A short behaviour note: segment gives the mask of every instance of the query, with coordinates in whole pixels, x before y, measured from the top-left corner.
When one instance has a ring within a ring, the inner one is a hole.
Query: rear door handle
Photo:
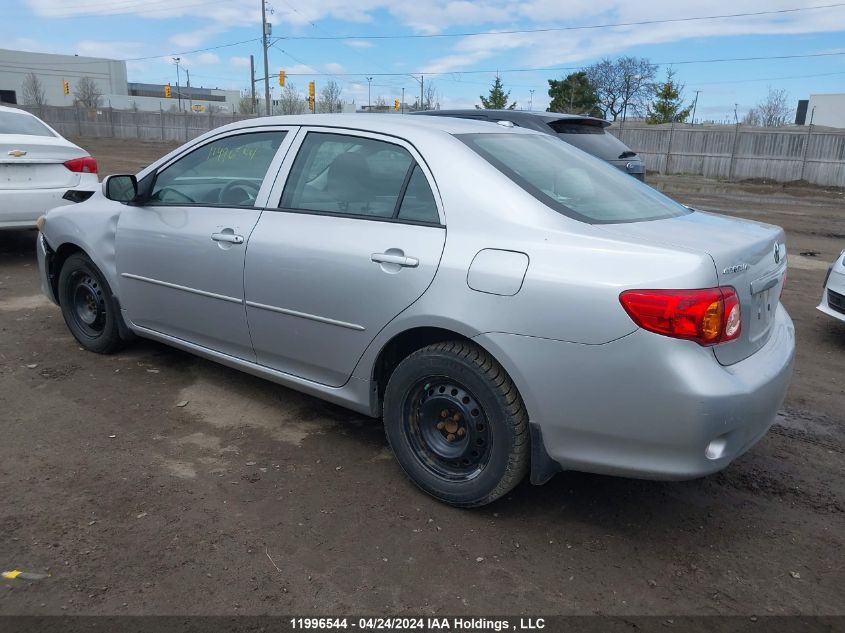
[[[243,244],[244,240],[243,236],[230,233],[214,233],[210,236],[212,240],[218,242],[225,242],[235,244]]]
[[[384,253],[373,253],[371,256],[371,262],[393,264],[405,267],[415,268],[419,266],[419,261],[417,258],[394,254]]]

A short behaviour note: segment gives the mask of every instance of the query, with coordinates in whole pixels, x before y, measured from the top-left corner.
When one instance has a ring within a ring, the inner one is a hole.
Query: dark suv
[[[561,113],[531,112],[511,110],[464,109],[466,110],[438,110],[414,112],[415,115],[442,116],[492,121],[510,121],[515,125],[557,136],[562,140],[588,153],[604,160],[640,180],[645,181],[645,165],[640,157],[617,138],[605,130],[611,122],[592,117]]]

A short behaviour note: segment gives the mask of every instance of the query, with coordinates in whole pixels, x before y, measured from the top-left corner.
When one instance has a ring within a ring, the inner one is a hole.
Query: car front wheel
[[[63,317],[69,329],[81,346],[90,351],[105,354],[118,350],[121,343],[115,305],[112,300],[111,291],[103,275],[88,257],[80,252],[68,257],[61,269],[58,284],[59,302]]]
[[[529,466],[529,437],[527,412],[517,389],[502,367],[485,351],[469,342],[453,341],[430,345],[411,354],[398,365],[388,382],[384,404],[384,421],[387,438],[402,468],[416,485],[439,500],[459,507],[476,507],[492,502],[507,493],[524,478]]]

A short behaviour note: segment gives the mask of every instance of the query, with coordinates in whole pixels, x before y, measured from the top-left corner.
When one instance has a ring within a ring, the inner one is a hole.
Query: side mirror
[[[138,191],[137,178],[133,175],[112,175],[106,177],[102,184],[103,193],[106,198],[123,203],[129,203],[136,199]]]

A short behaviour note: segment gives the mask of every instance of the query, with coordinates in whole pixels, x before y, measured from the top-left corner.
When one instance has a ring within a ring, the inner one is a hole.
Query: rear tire
[[[75,253],[65,260],[60,273],[58,283],[58,297],[63,317],[69,329],[81,346],[90,351],[107,355],[117,350],[123,344],[119,333],[118,318],[111,290],[103,275],[88,257],[81,253]]]
[[[459,507],[476,507],[490,503],[513,489],[529,471],[530,447],[527,412],[517,389],[502,367],[487,353],[471,342],[451,341],[431,345],[412,353],[399,364],[389,379],[384,399],[384,421],[387,438],[400,466],[417,486],[440,501]]]

